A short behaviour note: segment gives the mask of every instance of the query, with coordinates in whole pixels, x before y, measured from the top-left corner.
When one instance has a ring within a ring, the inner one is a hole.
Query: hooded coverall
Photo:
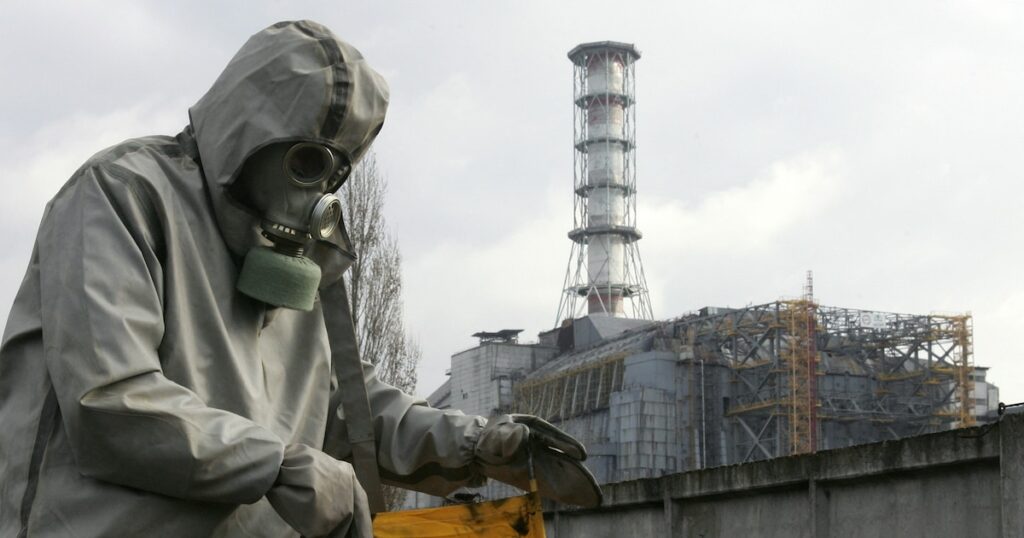
[[[278,474],[286,445],[302,443],[342,459],[350,456],[345,417],[331,392],[338,390],[324,310],[339,306],[320,299],[311,311],[273,310],[235,290],[242,255],[261,241],[257,217],[227,194],[246,158],[267,144],[303,140],[323,143],[356,163],[382,126],[387,102],[387,85],[364,62],[357,51],[314,22],[279,23],[253,36],[237,53],[206,95],[190,110],[190,123],[181,134],[133,139],[99,152],[82,166],[47,205],[27,271],[8,320],[0,354],[0,536],[257,536],[280,537],[296,535],[264,498]],[[370,365],[363,365],[379,466],[384,479],[441,496],[476,477],[470,462],[484,419],[438,410],[377,380]],[[313,246],[309,255],[322,267],[321,299],[340,281],[345,265],[343,238],[337,234]]]

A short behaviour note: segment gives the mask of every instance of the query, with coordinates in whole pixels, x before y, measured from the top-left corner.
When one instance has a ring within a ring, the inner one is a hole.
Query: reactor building
[[[529,413],[549,420],[584,443],[590,455],[585,463],[602,484],[882,441],[977,424],[995,415],[999,389],[986,381],[986,369],[973,364],[972,316],[898,314],[821,305],[815,300],[810,272],[801,297],[741,308],[705,307],[669,320],[654,320],[637,243],[642,236],[635,226],[635,65],[641,55],[632,44],[606,41],[582,44],[571,50],[574,88],[574,225],[568,236],[573,244],[554,329],[541,333],[537,343],[519,343],[519,329],[476,333],[479,345],[452,355],[448,380],[427,398],[432,406],[487,416],[505,413]],[[514,494],[512,487],[493,482],[476,493],[491,499]],[[409,497],[407,506],[433,506],[441,501],[419,493]]]

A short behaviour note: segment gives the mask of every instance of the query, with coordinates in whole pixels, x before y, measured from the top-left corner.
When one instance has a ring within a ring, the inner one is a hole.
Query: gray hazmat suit
[[[191,124],[177,137],[157,136],[130,140],[95,154],[72,177],[46,207],[29,266],[9,317],[0,352],[0,536],[176,536],[295,536],[264,496],[277,481],[287,447],[308,446],[342,459],[351,455],[343,412],[332,392],[338,392],[328,333],[337,329],[323,313],[339,306],[337,287],[348,259],[343,229],[312,246],[309,255],[322,268],[321,294],[311,311],[273,309],[235,290],[242,256],[261,243],[257,216],[227,194],[245,160],[261,147],[278,142],[308,141],[326,145],[355,164],[381,128],[387,104],[387,86],[354,49],[314,22],[279,23],[251,37],[207,93],[190,111]],[[380,472],[386,480],[440,495],[478,478],[471,462],[485,419],[440,411],[377,380],[371,366],[363,367]],[[350,338],[350,330],[331,337]]]

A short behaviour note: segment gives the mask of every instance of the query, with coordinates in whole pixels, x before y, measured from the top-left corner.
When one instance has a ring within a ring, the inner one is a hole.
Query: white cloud
[[[841,153],[835,149],[813,152],[772,164],[764,174],[741,186],[710,193],[692,210],[684,199],[640,199],[638,212],[641,226],[649,232],[643,248],[659,258],[669,259],[682,255],[713,255],[726,251],[748,250],[759,251],[771,249],[775,239],[799,225],[814,227],[818,224],[813,219],[829,211],[839,198],[842,186]]]

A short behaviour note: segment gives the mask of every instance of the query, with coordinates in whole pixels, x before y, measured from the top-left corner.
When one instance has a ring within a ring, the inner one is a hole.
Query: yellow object
[[[537,492],[525,495],[481,503],[449,506],[438,508],[379,513],[373,520],[374,538],[420,537],[424,538],[475,537],[501,538],[508,537],[545,537],[545,532],[540,498]]]

